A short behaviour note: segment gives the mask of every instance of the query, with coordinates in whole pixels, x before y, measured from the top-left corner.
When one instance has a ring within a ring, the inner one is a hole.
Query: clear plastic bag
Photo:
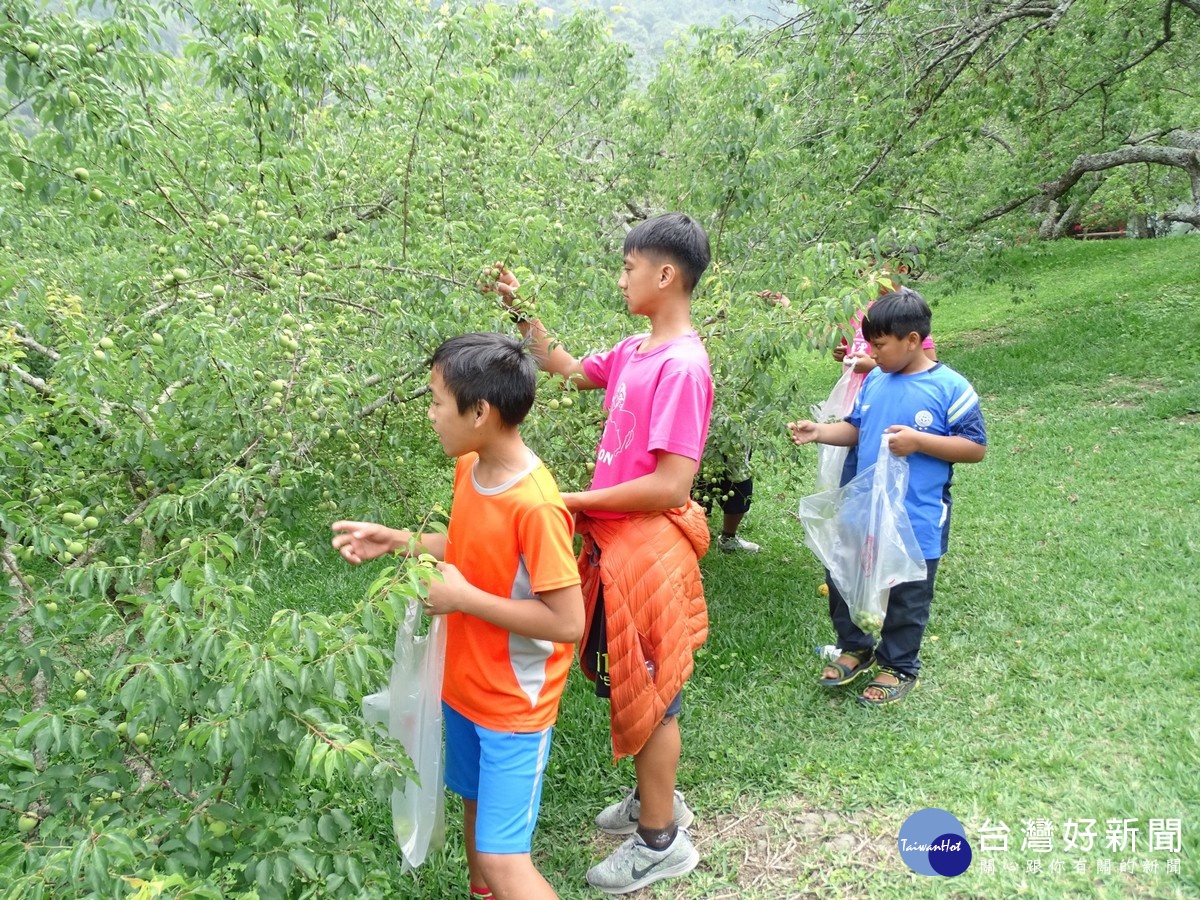
[[[805,531],[805,543],[829,571],[831,579],[848,606],[854,623],[865,632],[877,635],[882,628],[891,587],[897,584],[924,579],[927,574],[926,564],[912,528],[904,503],[908,480],[908,462],[890,453],[885,435],[876,463],[858,474],[843,487],[801,498],[798,512]]]
[[[828,398],[823,403],[811,405],[812,420],[819,423],[841,421],[852,407],[854,398],[851,389],[854,374],[852,369],[847,368],[832,390]],[[817,492],[832,490],[839,486],[843,469],[849,448],[821,444],[817,449],[817,467],[815,488]]]
[[[432,617],[427,635],[417,634],[421,622],[420,601],[414,598],[409,601],[404,618],[397,630],[393,663],[388,686],[362,700],[364,720],[386,730],[388,735],[402,742],[414,766],[418,781],[409,780],[404,789],[392,792],[393,830],[407,869],[423,864],[429,851],[442,845],[444,834],[444,795],[441,692],[445,661],[445,621],[443,616]]]

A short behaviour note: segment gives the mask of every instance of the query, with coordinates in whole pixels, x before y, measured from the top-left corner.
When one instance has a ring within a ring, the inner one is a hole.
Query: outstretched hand
[[[352,521],[337,521],[331,527],[336,534],[332,541],[332,545],[348,563],[355,565],[372,560],[406,544],[411,538],[411,532],[405,540],[406,534],[376,523]]]
[[[506,268],[503,262],[499,261],[484,268],[477,286],[482,294],[494,293],[507,310],[513,310],[520,283],[514,274]]]
[[[818,433],[818,424],[809,420],[802,420],[800,421],[787,423],[793,442],[797,445],[801,445],[816,441]]]

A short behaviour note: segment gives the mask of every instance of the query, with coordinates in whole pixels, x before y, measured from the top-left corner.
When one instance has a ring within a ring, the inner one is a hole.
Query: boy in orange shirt
[[[463,798],[465,839],[472,898],[543,900],[557,895],[532,862],[530,852],[553,729],[574,650],[584,628],[584,608],[572,543],[572,521],[551,474],[525,445],[517,429],[534,402],[537,366],[520,341],[501,334],[475,333],[452,338],[440,346],[430,360],[432,400],[428,416],[447,456],[457,457],[452,508],[447,533],[416,533],[366,522],[336,521],[333,545],[349,563],[358,564],[390,552],[429,553],[438,558],[441,577],[430,582],[426,609],[432,615],[447,615],[446,667],[442,694],[446,728],[446,785]]]

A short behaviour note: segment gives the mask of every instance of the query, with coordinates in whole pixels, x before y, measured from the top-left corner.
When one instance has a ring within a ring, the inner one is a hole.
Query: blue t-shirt
[[[877,367],[869,373],[846,420],[860,429],[858,443],[847,463],[847,472],[860,473],[876,462],[885,429],[893,425],[903,425],[928,434],[963,437],[986,447],[987,441],[986,429],[977,394],[963,375],[938,362],[931,369],[908,375],[886,373]],[[909,480],[905,503],[914,532],[926,559],[938,559],[947,551],[951,503],[953,464],[922,453],[914,453],[905,457],[909,464]]]

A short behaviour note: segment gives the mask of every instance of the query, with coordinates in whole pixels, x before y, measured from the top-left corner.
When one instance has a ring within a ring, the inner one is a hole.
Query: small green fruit
[[[22,815],[18,820],[17,828],[20,833],[28,833],[38,826],[39,820],[37,817],[30,815]]]
[[[49,601],[44,604],[45,610],[49,613],[53,613],[57,612],[58,608],[58,604],[54,601]]]
[[[101,349],[98,348],[93,351],[92,355],[95,360],[99,361],[103,361],[107,359],[105,352]]]
[[[72,527],[77,527],[83,523],[83,517],[76,513],[71,512],[63,513],[62,520],[63,524]]]
[[[92,516],[88,516],[84,518],[82,523],[84,528],[88,530],[92,530],[98,527],[99,523],[98,517]]]
[[[156,332],[151,334],[150,339],[151,343],[156,346],[162,346],[164,342],[163,336],[159,333]]]
[[[74,556],[83,553],[85,548],[81,542],[75,541],[67,543],[66,551]]]
[[[74,677],[74,681],[78,684],[82,684],[88,681],[91,677],[90,672],[84,669],[80,669],[75,672]]]
[[[189,273],[187,269],[182,267],[173,268],[171,274],[175,281],[180,282],[184,281],[189,277]]]
[[[72,172],[72,176],[77,180],[85,184],[89,180],[90,176],[88,169],[81,167],[77,167]]]
[[[23,53],[30,61],[35,62],[40,58],[41,50],[40,44],[33,42],[28,42],[23,46],[22,51]]]
[[[138,732],[133,739],[134,744],[140,747],[146,747],[150,742],[150,738],[148,734],[144,732]]]
[[[92,188],[89,192],[89,199],[94,202],[98,202],[103,199],[104,195],[102,191],[98,188]]]
[[[105,350],[113,349],[114,343],[110,337],[106,336],[100,339],[98,343],[101,348]]]
[[[74,693],[74,700],[77,702],[82,702],[86,699],[88,695],[87,691],[81,688]]]

